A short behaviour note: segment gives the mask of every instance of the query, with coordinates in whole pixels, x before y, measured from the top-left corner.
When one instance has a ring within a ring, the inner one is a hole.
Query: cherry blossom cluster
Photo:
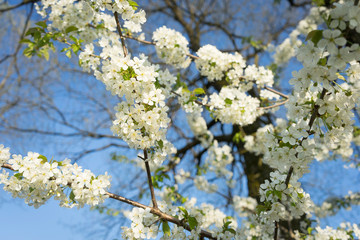
[[[130,228],[124,227],[122,227],[123,231],[122,235],[123,239],[154,239],[157,237],[159,230],[158,226],[156,223],[160,220],[154,214],[150,213],[150,208],[145,209],[139,208],[133,208],[131,212],[127,212],[126,211],[125,216],[131,219],[132,223]]]
[[[202,75],[207,77],[209,81],[217,81],[221,80],[225,77],[227,77],[227,80],[231,81],[240,79],[243,75],[243,69],[246,65],[245,61],[241,55],[237,53],[235,55],[224,53],[218,50],[215,46],[209,45],[205,45],[198,50],[197,54],[199,58],[195,60],[196,66]]]
[[[109,0],[99,1],[78,1],[74,0],[62,1],[54,1],[42,0],[41,5],[37,5],[37,12],[43,17],[49,19],[51,22],[50,28],[57,29],[64,31],[69,27],[74,26],[78,28],[82,39],[86,42],[91,42],[100,36],[103,31],[92,27],[93,30],[89,30],[89,24],[95,24],[96,27],[99,23],[103,23],[105,27],[112,31],[116,29],[115,19],[110,15],[104,12],[107,10],[112,12],[116,12],[121,15],[124,21],[124,25],[129,31],[134,33],[141,32],[141,25],[146,22],[145,11],[143,10],[136,11],[136,7],[131,5],[130,1],[113,1]]]
[[[286,63],[293,57],[297,54],[296,49],[303,43],[297,38],[301,35],[307,36],[306,35],[313,30],[317,29],[319,25],[324,22],[322,15],[329,11],[324,7],[312,7],[308,15],[304,19],[299,22],[297,26],[281,44],[276,47],[275,53],[273,57],[275,64],[282,65]]]
[[[260,213],[261,219],[264,223],[269,222],[275,221],[279,221],[280,219],[297,218],[301,216],[305,213],[309,214],[312,211],[313,205],[309,194],[305,193],[301,187],[299,182],[294,177],[289,183],[286,187],[286,174],[282,174],[278,171],[270,173],[270,181],[265,179],[265,183],[260,186],[260,193],[261,201],[265,202],[265,206],[271,206],[271,209]],[[288,214],[292,214],[289,216]]]
[[[217,177],[221,177],[225,176],[227,178],[231,178],[232,176],[232,172],[227,169],[226,170],[226,166],[232,163],[234,159],[231,150],[230,146],[224,144],[221,148],[216,140],[215,140],[212,145],[208,150],[208,155],[206,159],[206,164],[210,165],[209,166],[209,170],[215,173]]]
[[[256,212],[257,203],[256,199],[250,197],[246,197],[234,196],[233,199],[233,203],[234,209],[238,215],[238,216],[242,217],[246,217],[254,214],[255,210]]]
[[[314,210],[315,214],[317,218],[323,218],[329,216],[335,215],[341,208],[345,208],[347,210],[351,209],[351,205],[352,206],[360,205],[360,194],[349,191],[347,195],[343,197],[337,198],[332,198],[325,201],[319,206],[316,206]]]
[[[154,147],[158,149],[153,159],[159,164],[163,161],[167,154],[173,152],[173,147],[166,139],[166,129],[170,123],[170,119],[167,115],[168,108],[165,104],[165,96],[161,88],[157,87],[156,83],[162,83],[172,85],[168,82],[174,79],[167,77],[172,75],[168,72],[159,72],[158,66],[151,65],[144,55],[132,59],[128,56],[122,56],[118,46],[114,46],[111,50],[107,50],[112,44],[108,45],[102,45],[103,51],[107,53],[108,58],[101,60],[101,71],[95,71],[96,77],[103,82],[112,93],[118,95],[120,98],[125,97],[124,101],[120,103],[116,106],[116,118],[113,123],[112,131],[128,143],[130,147],[138,149],[144,149]],[[87,62],[87,55],[80,53],[80,58],[83,62]]]
[[[201,116],[201,112],[193,112],[187,114],[187,121],[190,128],[195,137],[200,140],[203,147],[207,147],[211,145],[213,141],[213,134],[209,131],[207,127],[206,120]]]
[[[311,209],[311,202],[308,194],[304,193],[296,181],[307,171],[309,163],[315,158],[317,150],[316,145],[324,145],[327,151],[344,156],[349,156],[353,153],[350,147],[352,138],[353,111],[358,94],[356,89],[351,89],[345,78],[347,63],[360,60],[359,44],[347,44],[346,40],[338,29],[331,28],[317,32],[323,36],[320,41],[313,40],[299,49],[298,60],[302,62],[305,68],[293,73],[294,78],[289,82],[295,85],[294,90],[287,104],[288,112],[287,114],[291,124],[279,134],[272,132],[267,134],[266,144],[268,151],[265,155],[264,161],[280,171],[271,173],[271,179],[261,186],[261,195],[266,207],[271,205],[271,210],[266,210],[260,214],[262,220],[266,219],[276,221],[290,216],[285,216],[290,212],[292,217],[299,217],[304,213],[309,213]],[[350,0],[347,5],[349,9],[354,5]],[[291,177],[288,185],[284,184],[288,177]],[[335,11],[331,10],[329,15],[331,19]],[[285,206],[284,202],[293,204]],[[288,171],[292,167],[293,173]]]
[[[194,177],[194,184],[196,188],[204,192],[209,193],[213,193],[217,191],[218,189],[218,185],[215,183],[209,183],[209,181],[204,177],[206,176],[198,175]]]
[[[93,206],[103,203],[108,196],[104,194],[110,186],[110,178],[107,174],[96,176],[89,170],[84,170],[76,164],[72,164],[68,158],[62,161],[48,160],[43,156],[36,153],[30,152],[24,157],[14,154],[10,159],[9,148],[3,148],[3,145],[0,145],[0,149],[2,158],[2,165],[6,162],[10,165],[15,174],[11,175],[4,170],[0,174],[0,184],[4,184],[4,190],[10,192],[14,197],[23,198],[27,204],[36,208],[42,205],[49,199],[53,197],[60,202],[60,206],[67,207],[83,207],[85,204]]]
[[[219,94],[215,93],[211,94],[209,102],[210,110],[213,111],[215,117],[224,123],[231,123],[241,125],[241,126],[250,124],[254,122],[258,116],[259,116],[264,112],[258,109],[260,105],[260,101],[256,98],[247,95],[242,91],[240,89],[228,87],[223,87]]]
[[[248,135],[244,137],[245,144],[244,146],[247,151],[254,153],[258,156],[259,155],[263,155],[268,152],[267,149],[268,151],[266,144],[268,140],[265,136],[267,136],[266,133],[275,131],[273,124],[269,124],[257,129],[256,133],[253,135]]]
[[[188,42],[184,36],[180,33],[172,29],[168,28],[164,26],[157,29],[153,34],[153,38],[158,56],[162,59],[167,63],[173,65],[178,68],[187,68],[191,62],[191,59],[187,56],[189,53]]]
[[[86,38],[89,42],[79,56],[80,62],[84,69],[94,71],[94,75],[106,85],[107,89],[121,98],[125,97],[126,101],[119,104],[116,108],[117,112],[112,131],[123,138],[131,147],[141,149],[155,147],[159,150],[153,158],[160,164],[168,152],[172,152],[172,145],[165,139],[166,129],[170,121],[167,115],[167,108],[164,101],[165,96],[160,88],[155,86],[155,82],[161,83],[168,82],[169,72],[159,74],[158,67],[151,64],[144,55],[132,59],[124,50],[117,34],[113,32],[116,28],[115,18],[103,11],[109,10],[120,15],[125,22],[124,26],[129,30],[135,32],[141,31],[141,24],[145,22],[145,14],[143,10],[136,12],[134,6],[128,1],[104,1],[91,4],[85,1],[76,3],[72,1],[55,1],[55,4],[43,3],[41,12],[48,10],[52,28],[63,30],[74,25],[80,33],[79,37],[83,38],[85,34],[93,37]],[[76,25],[66,19],[73,19],[80,8],[87,10],[83,12],[87,18],[78,20],[85,26]],[[99,39],[95,47],[92,41],[97,38]],[[98,28],[99,24],[106,26]],[[99,55],[95,54],[100,51]]]
[[[1,166],[5,163],[10,159],[10,148],[5,148],[3,144],[0,144],[0,168],[1,170]]]
[[[327,226],[323,229],[319,227],[317,227],[316,226],[314,235],[306,236],[305,240],[326,239],[358,239],[360,236],[360,231],[359,226],[355,224],[345,223],[341,223],[339,228],[335,229],[331,227]],[[297,237],[303,237],[301,234],[297,233]]]

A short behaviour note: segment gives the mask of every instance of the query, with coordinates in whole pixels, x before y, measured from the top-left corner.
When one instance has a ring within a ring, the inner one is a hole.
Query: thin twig
[[[15,9],[30,3],[34,3],[39,1],[41,0],[24,0],[24,1],[16,5],[10,6],[7,8],[0,9],[0,13],[1,13]]]
[[[107,192],[105,192],[105,196],[106,195],[113,199],[126,203],[135,207],[138,207],[144,209],[150,209],[150,212],[157,216],[161,219],[166,221],[171,222],[179,226],[181,226],[188,231],[192,231],[189,225],[183,221],[179,220],[179,219],[162,212],[157,208],[148,206],[132,200],[113,193]],[[206,237],[210,239],[215,239],[210,232],[203,230],[201,230],[200,235],[200,237]],[[6,163],[1,166],[2,168],[6,168],[10,170],[15,171],[11,165]]]
[[[181,226],[185,229],[189,231],[191,231],[191,230],[190,226],[183,221],[180,220],[163,212],[156,208],[147,206],[137,202],[112,193],[106,192],[105,194],[109,196],[109,198],[110,198],[129,204],[133,206],[138,207],[144,209],[150,209],[150,212],[158,216],[163,220],[174,223],[175,224],[179,226]],[[202,237],[206,237],[210,239],[215,239],[210,232],[203,230],[201,230],[200,235]]]
[[[149,164],[148,159],[148,154],[146,149],[144,149],[144,159],[143,159],[145,163],[146,170],[148,181],[149,186],[151,195],[152,202],[155,209],[158,209],[157,201],[156,201],[154,189],[151,177],[151,173]]]
[[[285,185],[287,188],[290,181],[291,176],[293,172],[293,168],[291,165],[287,175],[285,182]]]
[[[289,99],[287,99],[281,102],[270,106],[262,107],[257,108],[257,109],[261,109],[265,110],[273,108],[278,107],[285,104],[285,103],[289,101]]]
[[[115,21],[116,21],[117,30],[120,36],[120,38],[122,45],[125,58],[128,54],[128,53],[125,43],[121,28],[121,27],[118,17],[118,13],[116,12],[114,12]]]
[[[277,240],[278,238],[278,232],[279,224],[276,220],[275,222],[275,226],[274,235],[274,240]]]
[[[289,96],[278,91],[274,89],[267,86],[264,86],[265,89],[270,91],[287,99],[289,98]]]
[[[124,35],[123,38],[126,38],[131,39],[137,41],[141,43],[152,45],[156,45],[156,43],[154,42],[152,42],[140,39],[132,36],[128,34]],[[199,59],[199,57],[195,55],[189,53],[187,54],[186,55],[194,59]]]

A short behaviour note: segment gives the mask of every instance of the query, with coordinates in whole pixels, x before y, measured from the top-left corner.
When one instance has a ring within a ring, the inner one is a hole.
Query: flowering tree
[[[356,156],[353,150],[359,142],[357,121],[353,120],[358,113],[360,65],[360,9],[358,0],[328,1],[315,1],[309,13],[282,43],[274,48],[269,44],[250,43],[265,51],[274,50],[274,63],[268,67],[247,63],[242,54],[224,52],[211,45],[200,46],[193,42],[190,51],[188,40],[178,31],[162,26],[152,33],[151,42],[142,32],[142,24],[146,22],[145,12],[136,2],[128,0],[104,1],[43,0],[36,5],[36,10],[44,19],[28,30],[21,42],[27,45],[24,51],[25,56],[49,57],[49,50],[60,47],[67,57],[76,56],[83,70],[93,75],[105,85],[107,90],[118,97],[119,102],[115,107],[115,116],[110,130],[139,153],[134,165],[141,166],[146,174],[151,203],[147,205],[110,192],[110,178],[107,174],[97,176],[68,159],[58,161],[30,151],[27,156],[11,155],[8,147],[0,145],[1,184],[15,197],[23,198],[27,204],[38,207],[52,197],[60,201],[60,206],[69,207],[97,206],[109,198],[134,207],[124,215],[131,220],[131,227],[123,227],[123,239],[143,239],[148,238],[179,239],[352,239],[360,237],[358,225],[344,224],[337,229],[319,227],[312,221],[358,202],[359,194],[351,194],[319,206],[315,205],[308,194],[301,187],[300,180],[314,160],[341,158],[348,162]],[[285,94],[274,89],[274,75],[279,67],[295,56],[302,64],[302,69],[293,73],[291,94]],[[174,105],[181,106],[194,139],[179,149],[169,140],[176,121],[172,115],[175,110]],[[191,184],[206,194],[217,193],[224,197],[233,212],[228,216],[221,207],[205,203],[198,205],[193,195],[183,196],[180,190],[186,184]],[[127,45],[130,39],[145,45],[152,45],[163,65],[154,64],[142,51],[130,55]],[[238,167],[242,167],[248,182],[248,197],[234,195],[232,190],[241,178]],[[196,71],[205,83],[201,88],[172,72],[185,70]],[[192,172],[182,169],[181,164],[190,148],[195,150]],[[230,135],[217,135],[218,131],[211,127],[217,124],[232,130]],[[275,119],[277,109],[284,104],[287,119]],[[179,20],[176,1],[165,1]],[[230,194],[223,194],[225,188]],[[294,6],[299,4],[289,1]]]

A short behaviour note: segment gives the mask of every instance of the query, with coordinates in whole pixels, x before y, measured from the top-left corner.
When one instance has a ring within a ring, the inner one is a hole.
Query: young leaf
[[[226,98],[225,101],[225,103],[231,105],[232,104],[232,100],[228,98]]]
[[[164,141],[161,140],[157,141],[157,143],[160,149],[162,150],[163,148],[163,142]]]
[[[69,58],[71,58],[71,52],[72,51],[68,50],[65,55]]]
[[[36,23],[35,24],[43,28],[44,30],[47,26],[47,25],[45,21],[41,21]]]
[[[162,229],[165,235],[170,236],[170,229],[169,225],[167,221],[163,221],[162,224]]]
[[[42,159],[41,163],[46,163],[48,161],[46,157],[42,155],[38,155],[40,156],[37,158]]]
[[[188,212],[187,211],[184,207],[181,206],[177,207],[184,213],[184,217],[186,220],[189,216]]]
[[[74,26],[70,26],[65,29],[65,33],[67,34],[71,32],[79,30],[78,29],[78,28]]]
[[[310,32],[309,33],[306,38],[306,40],[307,42],[310,38],[311,40],[315,45],[320,41],[322,37],[322,32],[324,31],[320,30],[314,30]]]
[[[189,227],[190,225],[191,230],[195,229],[198,225],[198,223],[195,217],[191,217],[191,215],[188,219]]]
[[[69,197],[69,198],[73,203],[77,202],[75,200],[75,195],[73,191],[71,191]]]
[[[193,90],[193,93],[198,95],[201,94],[205,94],[205,92],[203,88],[197,88]]]

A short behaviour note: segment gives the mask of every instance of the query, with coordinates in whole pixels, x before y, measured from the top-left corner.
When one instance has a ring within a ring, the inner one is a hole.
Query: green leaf
[[[39,157],[37,158],[42,159],[41,163],[43,164],[49,161],[47,159],[44,155],[39,155]]]
[[[35,44],[29,39],[22,39],[21,38],[20,43],[31,44]]]
[[[78,29],[78,28],[74,26],[70,26],[65,29],[65,33],[67,34],[71,32],[79,30]]]
[[[312,0],[314,4],[315,3],[317,6],[321,6],[325,5],[325,0]]]
[[[167,221],[163,221],[162,224],[162,230],[165,235],[170,236],[170,229],[169,225]]]
[[[273,63],[271,64],[267,67],[267,68],[272,71],[274,75],[276,74],[278,69],[278,65],[274,63]]]
[[[191,215],[188,219],[189,227],[190,225],[191,230],[195,229],[198,225],[198,222],[195,217],[191,217]]]
[[[47,28],[47,25],[45,21],[42,21],[35,23],[37,25],[43,28],[43,29]]]
[[[195,94],[199,94],[197,95],[201,94],[205,94],[205,92],[203,88],[197,88],[193,90],[194,95]]]
[[[282,192],[277,190],[274,190],[273,192],[278,198],[280,201],[282,198]]]
[[[232,141],[238,144],[241,142],[239,141],[243,142],[245,141],[243,136],[242,132],[237,132],[233,137]]]
[[[69,198],[73,203],[77,202],[75,200],[75,195],[73,191],[71,191],[69,197]]]
[[[79,45],[73,44],[71,46],[74,53],[77,54],[80,49]]]
[[[298,197],[301,199],[304,198],[304,194],[302,193],[298,193]]]
[[[316,45],[317,45],[317,44],[322,38],[322,34],[323,30],[314,30],[310,32],[309,33],[306,38],[306,40],[307,42],[310,38],[312,42]]]
[[[97,29],[101,29],[105,28],[105,24],[103,23],[101,23],[97,25],[96,28]]]
[[[32,37],[36,32],[37,34],[39,32],[39,28],[35,27],[37,28],[29,28],[25,34],[25,36],[31,35]]]
[[[227,229],[232,222],[230,221],[228,221],[224,223],[223,228],[226,229]]]
[[[236,231],[234,229],[230,228],[224,230],[227,231],[228,231],[232,233],[232,234],[236,234]]]
[[[29,59],[32,55],[33,57],[34,52],[33,47],[27,47],[29,48],[25,48],[23,52],[24,56],[28,57]]]
[[[225,101],[225,103],[231,105],[232,104],[232,100],[228,98],[226,98]]]
[[[154,83],[156,89],[160,89],[162,86],[160,83],[158,79],[156,79],[156,81]]]
[[[163,148],[163,142],[164,141],[161,140],[157,141],[157,143],[160,149],[162,150]]]
[[[189,216],[188,212],[187,211],[184,207],[181,206],[177,207],[184,213],[184,217],[186,220]]]
[[[189,87],[185,84],[187,83],[182,82],[180,79],[180,73],[178,73],[177,76],[177,78],[175,86],[175,90],[181,87],[185,90],[189,89],[187,88]]]
[[[48,50],[50,49],[46,48],[42,48],[39,52],[48,62],[49,58],[49,54]]]
[[[191,95],[188,100],[188,101],[184,103],[187,104],[191,102],[193,102],[197,100],[197,97],[193,95]]]
[[[325,66],[327,62],[327,59],[325,58],[321,58],[318,62],[317,64],[323,66]]]
[[[21,173],[17,173],[13,175],[19,180],[21,180],[23,178],[23,174]]]
[[[71,58],[71,52],[72,51],[68,50],[65,55],[69,58]]]
[[[129,0],[128,1],[130,5],[130,6],[134,6],[138,7],[139,6],[135,1]]]

